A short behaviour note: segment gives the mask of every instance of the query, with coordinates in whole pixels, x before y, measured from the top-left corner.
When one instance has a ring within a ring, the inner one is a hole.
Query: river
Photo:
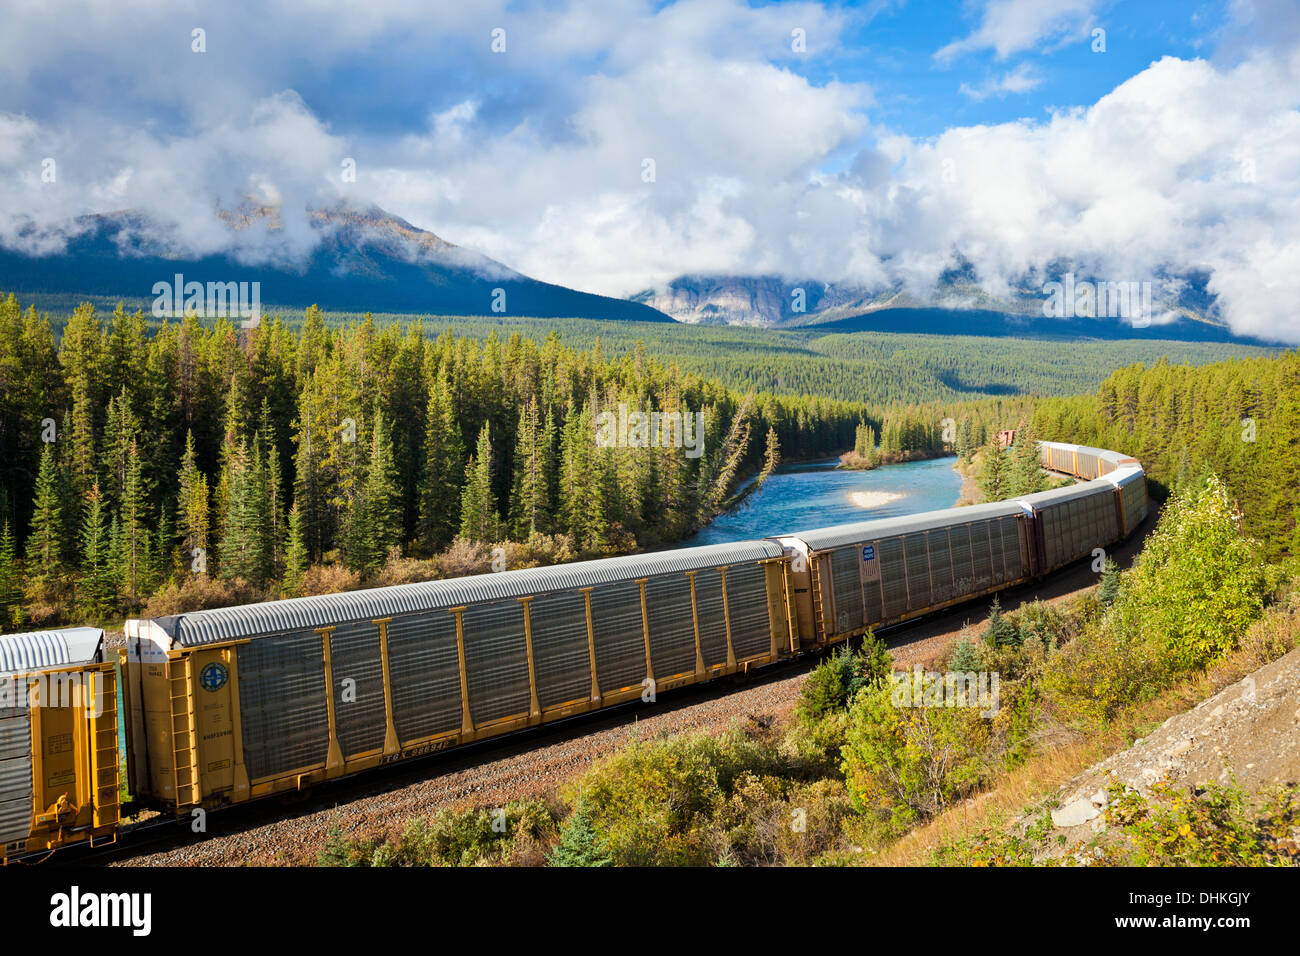
[[[882,467],[869,471],[837,470],[838,458],[779,467],[760,490],[748,496],[740,506],[720,516],[681,545],[690,546],[732,542],[871,519],[910,514],[953,507],[960,496],[962,478],[954,469],[954,456]]]

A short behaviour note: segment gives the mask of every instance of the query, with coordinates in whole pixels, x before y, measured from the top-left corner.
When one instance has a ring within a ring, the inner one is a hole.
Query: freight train
[[[113,841],[121,831],[125,788],[133,809],[148,808],[175,817],[307,788],[318,783],[766,665],[1036,578],[1124,539],[1147,517],[1146,479],[1138,461],[1116,452],[1045,441],[1039,445],[1043,467],[1082,479],[1076,484],[1011,500],[737,542],[126,621],[126,649],[106,650],[103,630],[84,628],[0,637],[0,857],[9,860],[75,843]]]

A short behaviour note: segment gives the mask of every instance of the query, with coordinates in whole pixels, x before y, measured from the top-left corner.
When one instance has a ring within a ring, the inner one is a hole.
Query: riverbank
[[[840,464],[836,467],[844,470],[869,471],[884,466],[951,457],[952,452],[945,450],[924,451],[916,450],[893,453],[878,453],[871,459],[864,458],[853,449],[838,456]]]
[[[985,498],[978,479],[980,467],[983,456],[983,450],[976,452],[970,461],[963,463],[959,458],[952,468],[963,478],[958,498],[955,507],[960,507],[982,503]]]

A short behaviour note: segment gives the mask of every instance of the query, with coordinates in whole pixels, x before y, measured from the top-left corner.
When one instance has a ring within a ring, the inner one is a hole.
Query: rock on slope
[[[1071,841],[1088,838],[1101,827],[1101,811],[1109,793],[1122,784],[1145,793],[1156,782],[1164,780],[1175,786],[1198,787],[1210,783],[1228,784],[1235,777],[1236,786],[1253,793],[1279,786],[1296,786],[1300,778],[1300,649],[1296,649],[1186,711],[1172,717],[1147,737],[1089,769],[1062,788],[1059,808],[1052,813],[1053,823]]]

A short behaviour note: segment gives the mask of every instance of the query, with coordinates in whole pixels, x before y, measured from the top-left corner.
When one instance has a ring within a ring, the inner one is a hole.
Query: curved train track
[[[719,730],[739,721],[764,720],[794,706],[804,675],[820,658],[807,655],[753,672],[738,686],[723,682],[685,687],[662,696],[654,707],[637,702],[508,737],[433,756],[357,778],[347,778],[317,789],[304,801],[285,807],[274,801],[248,804],[223,813],[208,834],[196,835],[171,821],[142,842],[130,840],[101,852],[69,851],[55,859],[120,866],[237,865],[244,863],[313,863],[334,827],[349,828],[347,836],[380,837],[400,829],[406,821],[457,805],[499,806],[513,799],[543,796],[631,738],[698,729]],[[941,655],[968,625],[978,626],[987,612],[987,601],[979,598],[929,616],[880,630],[899,666],[928,662]],[[1027,601],[1063,599],[1097,584],[1088,559],[1001,593],[1002,606],[1009,611]],[[1131,562],[1154,521],[1153,514],[1133,535],[1110,553],[1123,568]]]
[[[1084,480],[1079,484],[1011,501],[867,522],[744,542],[217,610],[128,624],[128,650],[115,662],[87,629],[0,638],[0,670],[31,693],[25,706],[0,711],[0,835],[6,857],[29,857],[80,843],[79,860],[108,840],[122,841],[95,858],[107,861],[143,854],[148,846],[194,842],[188,822],[222,807],[222,832],[292,815],[266,796],[302,796],[329,782],[305,807],[425,777],[433,756],[440,774],[456,773],[495,755],[515,755],[600,732],[638,715],[644,694],[665,714],[728,696],[719,677],[750,678],[757,688],[802,672],[810,655],[871,630],[902,637],[993,592],[1038,585],[1066,566],[1125,540],[1147,519],[1146,481],[1138,463],[1115,452],[1040,442],[1043,466]],[[126,826],[118,804],[120,761],[140,806],[159,816]],[[57,677],[85,690],[82,697],[58,707],[48,685]]]

